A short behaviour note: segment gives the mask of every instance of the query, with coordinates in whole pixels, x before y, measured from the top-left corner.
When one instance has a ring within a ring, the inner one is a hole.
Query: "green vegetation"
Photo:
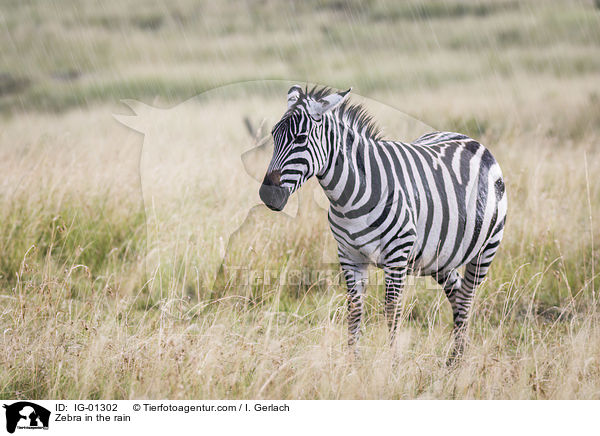
[[[149,99],[159,96],[168,103],[175,103],[218,85],[252,79],[297,79],[342,87],[351,83],[359,93],[401,93],[451,84],[493,80],[498,75],[512,77],[524,72],[559,78],[599,74],[600,10],[590,2],[530,2],[502,1],[362,2],[314,1],[282,4],[274,1],[201,3],[192,1],[148,2],[135,0],[124,5],[120,1],[98,2],[13,1],[4,3],[0,57],[0,108],[6,111],[25,109],[56,110],[131,97]]]

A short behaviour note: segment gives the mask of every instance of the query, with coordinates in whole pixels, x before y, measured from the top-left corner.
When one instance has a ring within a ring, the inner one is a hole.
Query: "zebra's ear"
[[[319,118],[325,113],[332,110],[342,103],[350,92],[352,88],[349,88],[348,90],[330,95],[310,104],[309,109],[312,115]]]
[[[288,109],[298,100],[302,91],[302,88],[298,85],[294,85],[289,89],[288,94],[287,101]]]

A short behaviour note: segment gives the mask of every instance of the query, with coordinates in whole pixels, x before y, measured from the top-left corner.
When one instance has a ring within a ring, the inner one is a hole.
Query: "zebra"
[[[443,288],[452,308],[454,345],[450,362],[462,355],[466,344],[466,329],[476,288],[483,282],[503,236],[507,207],[507,196],[500,166],[487,148],[470,137],[454,132],[434,132],[426,134],[411,143],[385,140],[364,106],[350,103],[346,98],[351,90],[335,93],[327,87],[302,88],[296,84],[288,90],[287,110],[271,132],[274,140],[273,155],[259,191],[260,198],[270,210],[282,211],[290,195],[315,175],[330,202],[328,217],[330,228],[338,245],[338,257],[347,287],[349,346],[355,346],[359,338],[368,265],[383,269],[385,281],[384,311],[393,344],[399,320],[401,296],[407,274],[433,277]],[[458,272],[464,265],[464,275]]]

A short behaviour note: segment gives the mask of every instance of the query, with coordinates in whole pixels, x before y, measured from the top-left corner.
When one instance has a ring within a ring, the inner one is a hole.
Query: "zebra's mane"
[[[363,105],[352,103],[347,99],[334,110],[338,115],[338,118],[347,122],[352,129],[358,131],[364,131],[366,137],[375,140],[380,140],[382,136],[381,130]],[[305,89],[304,96],[307,96],[315,100],[319,100],[328,96],[333,93],[332,89],[328,87],[320,87],[314,86],[311,90]]]

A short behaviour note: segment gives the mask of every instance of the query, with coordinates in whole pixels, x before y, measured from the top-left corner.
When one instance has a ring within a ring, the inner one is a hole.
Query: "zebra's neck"
[[[317,176],[320,183],[333,208],[339,211],[351,210],[354,206],[355,201],[364,194],[364,189],[370,189],[373,181],[381,175],[377,170],[373,171],[371,167],[375,162],[374,149],[378,146],[375,140],[365,136],[364,132],[357,131],[342,122],[335,122],[338,120],[330,120],[330,126],[326,125],[324,131],[323,145],[327,152],[327,163],[322,173]]]

